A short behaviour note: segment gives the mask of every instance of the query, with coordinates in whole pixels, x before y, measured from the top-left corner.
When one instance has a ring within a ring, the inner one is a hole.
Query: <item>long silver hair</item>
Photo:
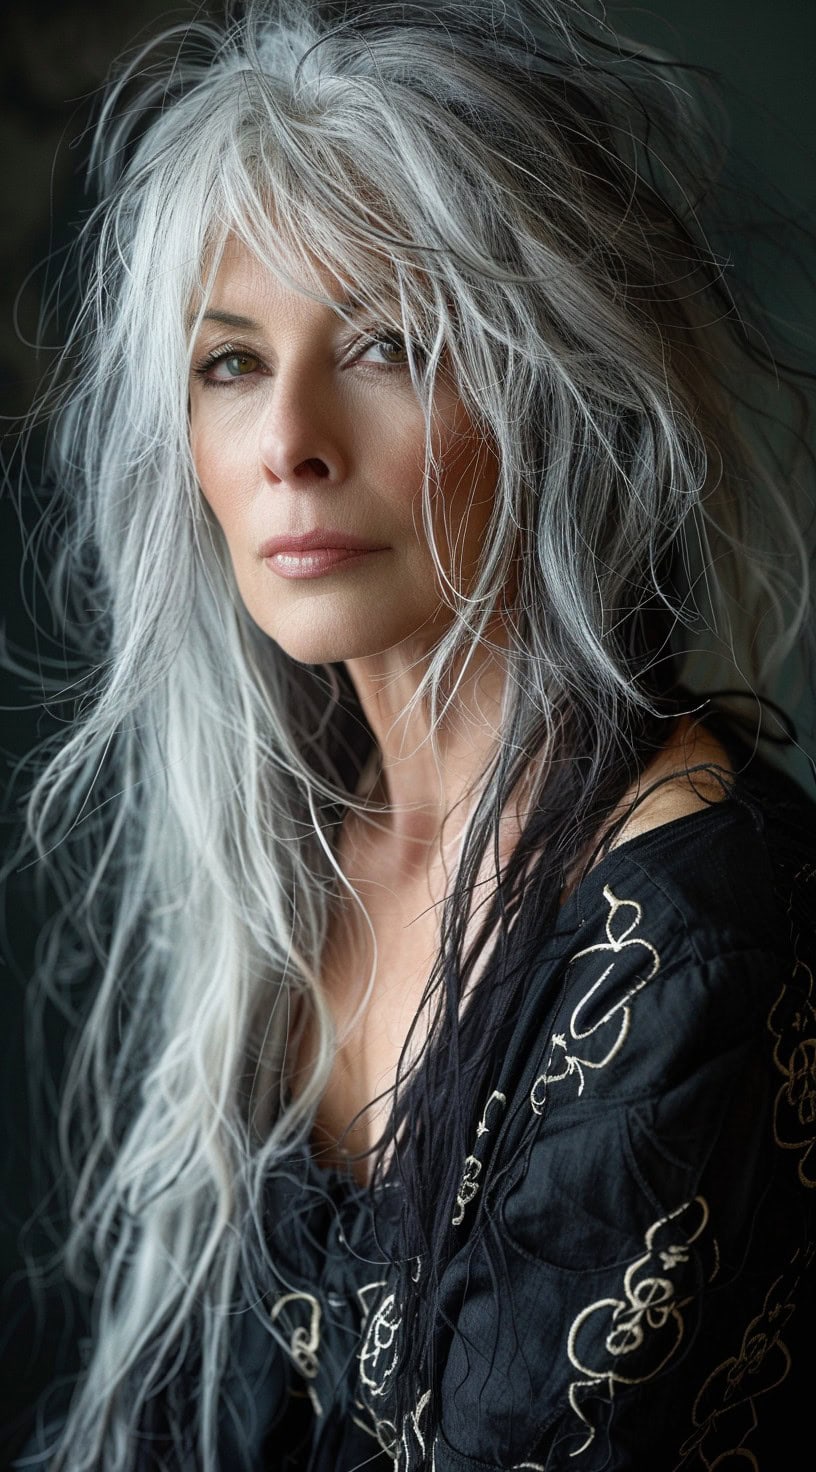
[[[508,632],[500,752],[481,777],[449,900],[449,918],[465,909],[509,795],[526,783],[530,811],[550,813],[546,860],[551,892],[653,749],[679,684],[768,695],[811,625],[810,559],[798,496],[811,470],[793,419],[801,402],[732,290],[725,258],[711,245],[705,222],[724,152],[691,72],[611,33],[597,7],[564,0],[436,0],[430,5],[263,0],[221,25],[199,20],[132,56],[105,93],[91,159],[99,202],[81,234],[82,303],[49,406],[59,552],[51,589],[61,626],[85,650],[89,668],[69,734],[48,751],[30,798],[29,833],[62,898],[40,961],[44,988],[65,1009],[90,960],[96,979],[62,1093],[59,1140],[73,1206],[66,1270],[95,1293],[93,1345],[50,1466],[127,1472],[145,1403],[196,1338],[195,1465],[215,1472],[219,1387],[229,1355],[229,1306],[264,1285],[241,1282],[247,1238],[262,1235],[263,1183],[309,1131],[337,1046],[318,978],[331,907],[357,904],[334,853],[343,813],[373,809],[355,790],[375,745],[342,666],[299,666],[257,629],[240,603],[222,536],[200,495],[189,450],[187,392],[192,337],[228,237],[239,237],[284,283],[330,304],[313,265],[321,262],[410,347],[411,379],[428,427],[423,516],[451,617],[415,692],[437,732],[499,609]],[[434,540],[431,403],[442,359],[500,467],[479,575],[466,591],[446,577]],[[295,1099],[286,1086],[294,1000],[314,1022],[320,1048]],[[466,973],[461,927],[451,920],[438,995]],[[434,1242],[427,1203],[408,1193],[417,1233]],[[759,382],[785,432],[766,426],[749,385]],[[444,1127],[465,1140],[468,1110],[461,1100]],[[449,1218],[457,1181],[443,1175],[439,1221]],[[429,1144],[434,1160],[459,1159],[452,1139]]]

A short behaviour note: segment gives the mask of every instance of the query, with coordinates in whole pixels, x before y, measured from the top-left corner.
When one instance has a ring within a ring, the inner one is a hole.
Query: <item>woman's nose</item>
[[[345,458],[341,448],[338,410],[327,402],[329,390],[318,384],[313,376],[289,381],[279,377],[267,406],[259,437],[259,454],[263,469],[273,482],[300,484],[313,478],[340,482],[346,473]]]

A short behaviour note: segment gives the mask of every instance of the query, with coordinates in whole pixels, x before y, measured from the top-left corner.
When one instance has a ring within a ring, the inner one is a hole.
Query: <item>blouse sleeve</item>
[[[708,1469],[760,1472],[801,1464],[791,1448],[811,1436],[804,1334],[813,1301],[814,1202],[816,1195],[813,977],[807,966],[766,949],[735,949],[708,956],[657,946],[643,927],[643,907],[605,888],[604,929],[568,963],[561,996],[522,1094],[515,1095],[517,1143],[483,1207],[480,1222],[446,1273],[445,1311],[451,1330],[445,1362],[434,1472],[471,1468],[585,1472],[674,1472]]]

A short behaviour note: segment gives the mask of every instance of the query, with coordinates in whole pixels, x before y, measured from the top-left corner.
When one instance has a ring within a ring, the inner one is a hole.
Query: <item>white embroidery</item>
[[[452,1226],[458,1226],[463,1221],[466,1207],[476,1196],[479,1188],[478,1177],[482,1169],[482,1162],[472,1155],[465,1158],[463,1173],[457,1194],[455,1211],[451,1220]]]
[[[402,1472],[409,1472],[415,1467],[417,1472],[429,1466],[426,1460],[426,1442],[420,1423],[430,1399],[431,1390],[426,1390],[419,1398],[415,1407],[404,1422],[400,1445],[396,1459],[396,1466]],[[435,1450],[432,1446],[429,1472],[434,1472],[435,1464]],[[417,1449],[420,1461],[413,1460]]]
[[[385,1394],[387,1383],[394,1369],[397,1355],[397,1337],[401,1322],[401,1314],[397,1311],[394,1291],[387,1293],[373,1312],[368,1311],[366,1295],[387,1286],[384,1279],[361,1287],[357,1291],[367,1315],[365,1322],[365,1331],[359,1355],[360,1379],[374,1397]]]
[[[736,1354],[720,1363],[707,1378],[694,1402],[692,1418],[696,1429],[679,1450],[684,1464],[690,1458],[704,1466],[724,1465],[737,1455],[748,1472],[759,1472],[760,1465],[746,1440],[760,1420],[758,1404],[760,1398],[777,1387],[788,1375],[792,1361],[782,1334],[796,1309],[795,1300],[802,1274],[811,1268],[816,1247],[810,1246],[805,1253],[796,1252],[786,1273],[775,1280],[766,1294],[761,1312],[748,1322]]]
[[[477,1196],[479,1188],[478,1178],[482,1170],[482,1162],[474,1153],[465,1158],[462,1178],[457,1192],[456,1205],[452,1221],[453,1226],[459,1226],[464,1218],[466,1206]],[[488,1099],[477,1127],[477,1140],[490,1133],[486,1119],[495,1100],[503,1107],[506,1105],[506,1095],[495,1089]]]
[[[393,1459],[396,1468],[401,1468],[406,1472],[414,1466],[419,1471],[420,1467],[427,1468],[425,1435],[420,1424],[430,1398],[429,1389],[420,1396],[414,1409],[405,1419],[402,1435],[398,1438],[393,1422],[385,1420],[378,1420],[370,1409],[359,1400],[353,1402],[357,1408],[372,1417],[373,1426],[353,1415],[351,1420],[378,1441],[383,1450]],[[434,1451],[431,1447],[430,1472],[434,1466]],[[417,1450],[422,1462],[414,1462]]]
[[[352,1421],[378,1442],[382,1450],[395,1461],[397,1456],[397,1432],[393,1423],[385,1419],[378,1419],[369,1408],[359,1400],[355,1400],[354,1404],[360,1410],[371,1417],[371,1421],[365,1421],[352,1414]]]
[[[321,1308],[319,1302],[312,1294],[291,1292],[278,1299],[270,1309],[270,1320],[274,1323],[286,1305],[297,1302],[305,1302],[310,1308],[309,1326],[300,1325],[291,1330],[289,1348],[294,1363],[304,1378],[309,1381],[314,1380],[318,1373],[318,1354],[320,1339]],[[322,1415],[322,1408],[313,1385],[309,1384],[307,1388],[310,1400],[318,1416]]]
[[[781,1149],[801,1151],[797,1174],[802,1185],[816,1189],[816,982],[811,969],[800,954],[801,936],[792,930],[794,961],[792,976],[785,981],[768,1017],[768,1028],[775,1040],[773,1054],[774,1063],[783,1080],[774,1103],[774,1140]],[[808,868],[799,873],[797,880],[804,875],[810,881],[816,872]]]
[[[370,1419],[364,1422],[353,1416],[354,1421],[376,1439],[381,1447],[396,1463],[399,1453],[400,1439],[396,1427],[392,1421],[377,1415],[375,1408],[370,1405],[362,1387],[374,1398],[385,1394],[396,1363],[397,1353],[397,1338],[402,1316],[397,1312],[395,1293],[388,1290],[388,1280],[380,1279],[361,1286],[356,1292],[362,1308],[361,1345],[358,1356],[361,1398],[355,1401],[355,1406]]]
[[[419,1399],[415,1408],[410,1417],[414,1432],[419,1443],[421,1453],[425,1453],[425,1442],[420,1429],[420,1421],[427,1405],[430,1399],[430,1390],[427,1390]]]
[[[581,1408],[581,1399],[588,1394],[595,1397],[603,1387],[611,1401],[617,1385],[641,1384],[655,1376],[676,1353],[686,1331],[682,1312],[694,1295],[681,1296],[682,1269],[689,1260],[688,1248],[703,1234],[709,1221],[708,1203],[701,1197],[695,1197],[651,1225],[644,1236],[645,1253],[626,1269],[623,1282],[623,1297],[599,1299],[579,1312],[570,1328],[567,1343],[568,1358],[583,1377],[570,1383],[569,1398],[573,1411],[587,1429],[586,1440],[570,1455],[579,1456],[590,1446],[596,1432]],[[712,1252],[713,1267],[708,1278],[716,1274],[717,1256]]]
[[[486,1104],[481,1118],[477,1126],[477,1139],[490,1132],[487,1123],[487,1117],[494,1100],[499,1101],[502,1106],[506,1105],[506,1096],[500,1091],[494,1090],[491,1094]]]
[[[356,1291],[361,1307],[364,1321],[369,1317],[374,1303],[381,1294],[381,1290],[387,1286],[387,1279],[380,1279],[361,1285]]]
[[[572,1075],[577,1076],[579,1096],[584,1090],[585,1070],[605,1068],[622,1048],[630,1029],[632,999],[652,981],[660,968],[660,957],[654,946],[642,937],[631,934],[642,920],[642,907],[637,901],[618,898],[607,885],[602,892],[610,909],[605,924],[607,941],[586,947],[570,958],[570,966],[583,957],[595,954],[612,953],[613,958],[576,1005],[571,1015],[569,1042],[563,1033],[553,1033],[546,1070],[534,1081],[530,1096],[532,1111],[539,1116],[543,1112],[548,1087]],[[604,1010],[600,1017],[586,1025],[584,1015],[614,969],[618,955],[633,948],[640,948],[650,960],[649,969],[630,986],[625,994]],[[573,1044],[600,1043],[600,1051],[594,1054],[591,1047],[583,1049],[580,1055]]]

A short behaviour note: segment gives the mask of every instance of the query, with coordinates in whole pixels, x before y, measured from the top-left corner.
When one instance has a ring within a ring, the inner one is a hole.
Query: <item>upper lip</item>
[[[264,542],[260,550],[261,557],[266,558],[280,552],[298,553],[319,549],[379,550],[383,545],[344,531],[320,528],[316,528],[309,532],[297,535],[283,535],[271,538]]]

